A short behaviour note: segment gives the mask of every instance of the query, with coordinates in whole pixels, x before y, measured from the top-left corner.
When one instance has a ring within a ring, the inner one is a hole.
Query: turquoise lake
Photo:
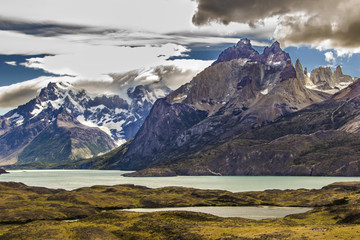
[[[143,178],[137,177],[124,177],[121,175],[128,172],[115,170],[14,170],[7,174],[0,175],[0,181],[9,181],[22,182],[31,186],[39,186],[51,188],[60,188],[70,190],[82,187],[87,187],[95,185],[105,185],[132,184],[146,186],[151,188],[155,188],[169,186],[177,186],[190,187],[202,189],[216,189],[227,190],[232,192],[255,191],[260,191],[268,189],[297,189],[301,188],[312,189],[318,189],[324,186],[335,182],[356,181],[360,181],[360,177],[323,177],[263,176],[188,176],[166,177],[147,177]]]

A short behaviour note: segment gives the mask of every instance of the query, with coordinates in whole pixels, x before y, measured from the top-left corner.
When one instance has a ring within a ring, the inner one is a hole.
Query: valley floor
[[[169,187],[153,189],[140,186],[128,185],[86,187],[70,191],[27,186],[21,183],[9,182],[2,182],[0,186],[0,239],[360,239],[360,182],[342,183],[335,183],[318,190],[270,190],[259,192],[250,192],[232,193],[227,191],[213,190],[203,190],[179,187]],[[259,205],[312,207],[313,210],[300,214],[290,215],[280,219],[252,220],[240,218],[221,218],[209,214],[177,211],[165,212],[141,213],[118,211],[118,209],[147,207],[212,206],[257,206]]]

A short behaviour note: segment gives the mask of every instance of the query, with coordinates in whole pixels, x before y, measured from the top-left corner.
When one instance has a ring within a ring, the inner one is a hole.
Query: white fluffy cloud
[[[27,67],[40,68],[45,70],[45,71],[61,75],[71,75],[80,77],[86,79],[97,79],[108,78],[108,74],[117,72],[121,73],[139,68],[149,67],[164,64],[169,57],[181,55],[186,49],[180,45],[168,44],[156,47],[151,47],[149,46],[133,48],[127,47],[105,46],[97,46],[81,45],[78,49],[75,45],[71,53],[65,54],[60,54],[51,56],[47,56],[42,59],[29,59],[27,63]]]
[[[17,65],[16,61],[6,61],[3,63],[13,66],[17,66]]]
[[[337,59],[336,58],[333,53],[334,52],[327,52],[323,55],[325,55],[325,61],[328,62],[333,62]]]
[[[105,43],[100,44],[100,39],[97,44],[85,40],[75,41],[72,38],[68,39],[64,37],[60,38],[50,38],[33,36],[3,31],[0,31],[0,38],[4,41],[0,46],[0,52],[4,54],[49,54],[43,58],[29,58],[24,66],[32,68],[38,68],[55,74],[76,76],[85,79],[97,79],[108,78],[107,74],[125,72],[137,69],[167,64],[167,58],[174,56],[180,56],[186,52],[187,48],[181,45],[171,43],[155,45],[147,45],[140,47],[118,46],[116,40],[112,40],[104,37]]]

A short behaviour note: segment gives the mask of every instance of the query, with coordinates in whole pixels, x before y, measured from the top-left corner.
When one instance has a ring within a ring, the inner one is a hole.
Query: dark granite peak
[[[253,61],[256,61],[259,57],[260,55],[252,46],[249,39],[241,39],[236,45],[225,50],[220,54],[218,58],[213,64],[214,65],[221,62],[225,62],[230,61],[236,59],[249,59]]]
[[[292,65],[291,60],[289,54],[282,50],[279,42],[275,41],[270,47],[266,47],[261,55],[253,48],[249,39],[244,38],[239,41],[236,45],[225,50],[220,54],[218,58],[212,65],[222,62],[227,62],[236,59],[246,59],[250,62],[260,62],[266,64],[271,64],[275,63],[276,64],[283,63],[281,66]]]
[[[281,49],[279,42],[275,41],[270,47],[266,47],[264,50],[263,54],[261,55],[264,61],[268,61],[270,56],[272,61],[284,61],[287,63],[291,63],[291,60],[290,55]]]

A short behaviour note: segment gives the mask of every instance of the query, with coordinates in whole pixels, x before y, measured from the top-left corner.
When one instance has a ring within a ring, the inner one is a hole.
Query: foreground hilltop
[[[200,73],[189,83],[184,85],[164,98],[156,101],[149,115],[133,140],[110,154],[106,158],[89,160],[85,165],[127,170],[143,170],[133,175],[235,175],[358,175],[360,171],[358,146],[359,96],[354,88],[358,82],[346,87],[355,80],[344,74],[339,66],[333,74],[330,68],[314,69],[309,75],[298,60],[294,66],[289,55],[281,49],[277,41],[260,54],[252,48],[249,40],[243,38],[237,45],[225,50],[213,64]]]

